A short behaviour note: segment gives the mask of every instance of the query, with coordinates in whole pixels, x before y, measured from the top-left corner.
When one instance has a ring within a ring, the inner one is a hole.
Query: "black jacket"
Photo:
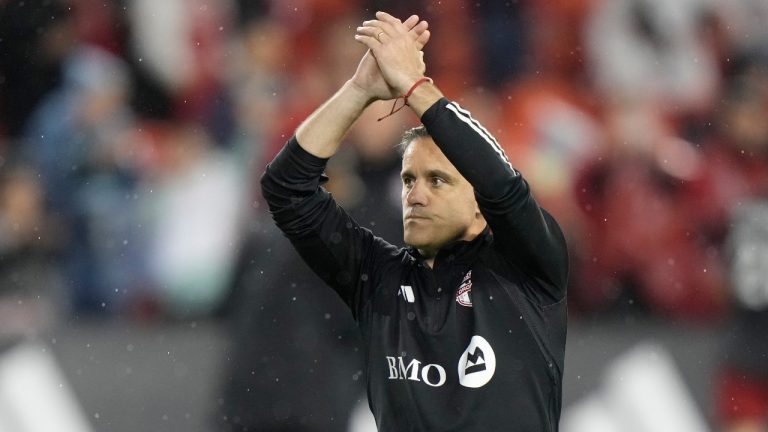
[[[356,224],[321,186],[326,161],[304,151],[293,137],[267,169],[262,179],[262,189],[276,223],[315,272],[341,296],[351,309],[364,339],[369,402],[380,431],[557,431],[560,413],[566,326],[567,253],[563,234],[554,219],[538,206],[522,176],[511,165],[495,139],[459,105],[442,98],[425,112],[421,120],[445,155],[474,187],[477,201],[489,227],[471,242],[459,241],[440,250],[431,270],[415,249],[396,247]]]

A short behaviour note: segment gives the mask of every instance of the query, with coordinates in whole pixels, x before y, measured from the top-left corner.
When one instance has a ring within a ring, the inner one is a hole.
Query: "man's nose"
[[[427,205],[428,201],[428,192],[423,182],[419,181],[415,181],[411,189],[407,192],[406,199],[408,205],[419,205],[423,206]]]

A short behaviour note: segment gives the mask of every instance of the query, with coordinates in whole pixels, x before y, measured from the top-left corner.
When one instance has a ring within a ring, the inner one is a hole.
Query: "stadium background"
[[[764,216],[768,179],[768,3],[758,0],[521,0],[517,1],[253,0],[0,0],[0,350],[0,429],[13,431],[66,430],[229,430],[250,423],[254,430],[328,422],[347,430],[347,415],[364,399],[354,331],[338,300],[316,283],[272,229],[256,185],[262,169],[302,120],[352,74],[363,49],[353,41],[354,27],[380,9],[403,17],[414,12],[429,21],[433,36],[424,53],[429,76],[496,135],[541,202],[564,226],[571,250],[570,321],[564,390],[563,431],[674,431],[725,430],[724,420],[748,409],[723,390],[732,379],[750,384],[768,380],[765,327],[745,326],[760,320],[768,306],[766,224],[754,223]],[[377,123],[390,106],[377,105],[360,121],[329,168],[331,191],[363,224],[395,242],[399,242],[397,157],[392,146],[414,119],[404,112]]]

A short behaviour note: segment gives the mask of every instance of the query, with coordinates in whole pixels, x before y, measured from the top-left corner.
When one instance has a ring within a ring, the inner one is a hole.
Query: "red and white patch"
[[[471,279],[471,269],[464,277],[456,295],[456,302],[461,305],[467,307],[473,307],[471,297],[472,282]]]

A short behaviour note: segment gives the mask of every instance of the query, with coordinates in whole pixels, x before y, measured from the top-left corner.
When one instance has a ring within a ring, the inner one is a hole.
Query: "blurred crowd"
[[[393,0],[0,0],[0,329],[5,333],[25,333],[59,318],[91,316],[151,319],[231,316],[236,364],[227,391],[243,404],[241,411],[221,414],[228,424],[257,424],[243,415],[281,420],[297,415],[295,406],[303,407],[303,423],[316,419],[280,379],[280,368],[307,359],[306,369],[341,369],[304,352],[323,348],[328,363],[355,364],[358,351],[350,319],[341,302],[321,286],[273,229],[256,186],[259,174],[301,121],[352,74],[364,50],[353,41],[354,27],[380,9],[401,17],[414,13],[429,21],[433,36],[425,51],[426,70],[448,97],[459,102],[494,133],[545,208],[555,215],[567,233],[572,262],[569,298],[572,320],[642,314],[676,322],[733,326],[735,353],[747,343],[757,346],[749,356],[727,355],[720,407],[724,423],[742,409],[731,398],[749,393],[745,383],[768,382],[768,337],[751,334],[768,312],[768,240],[763,223],[768,187],[768,2],[757,0],[519,0],[449,1]],[[399,160],[394,148],[403,130],[416,122],[407,113],[375,121],[389,106],[374,106],[349,135],[343,152],[329,164],[330,189],[359,222],[393,243],[401,243]],[[277,402],[248,410],[259,400],[254,389],[270,387]],[[322,401],[322,384],[305,382],[302,396]],[[339,380],[360,383],[362,371],[353,370]],[[341,398],[348,407],[359,397],[357,387]],[[249,379],[254,363],[261,364],[262,376]],[[768,383],[761,396],[768,407]]]

